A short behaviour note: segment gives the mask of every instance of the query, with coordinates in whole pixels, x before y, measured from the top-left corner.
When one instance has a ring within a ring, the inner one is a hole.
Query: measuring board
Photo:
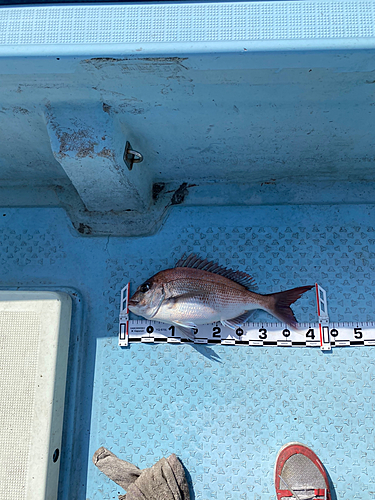
[[[375,322],[347,322],[329,323],[326,292],[319,284],[315,285],[317,304],[318,321],[314,323],[300,323],[298,332],[281,323],[253,323],[249,322],[236,329],[225,327],[220,323],[201,325],[194,329],[194,340],[186,339],[178,328],[173,325],[149,320],[129,320],[128,304],[130,289],[129,283],[121,290],[121,301],[119,323],[119,346],[126,346],[131,342],[154,343],[186,343],[232,345],[260,346],[319,347],[325,351],[337,346],[375,346]]]

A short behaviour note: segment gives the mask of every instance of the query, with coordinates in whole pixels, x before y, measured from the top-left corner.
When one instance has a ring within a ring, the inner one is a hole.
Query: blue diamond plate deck
[[[312,447],[326,466],[336,489],[337,499],[375,499],[375,453],[373,419],[375,404],[373,381],[375,377],[375,352],[373,347],[337,348],[330,354],[311,348],[252,347],[169,345],[132,345],[128,348],[117,347],[118,317],[121,287],[129,280],[134,286],[159,270],[172,265],[183,252],[195,252],[226,265],[253,273],[262,294],[317,281],[327,290],[331,321],[375,320],[374,297],[375,207],[358,206],[217,208],[174,208],[158,234],[143,238],[91,238],[77,235],[62,209],[4,209],[1,218],[0,258],[2,271],[2,287],[62,289],[77,290],[81,298],[74,312],[63,445],[61,460],[60,499],[113,499],[121,491],[92,465],[91,455],[101,445],[144,469],[174,451],[188,468],[195,499],[240,499],[263,500],[274,499],[273,468],[278,449],[288,441],[298,440]],[[314,297],[312,292],[303,297],[294,308],[299,321],[308,321],[316,318]]]

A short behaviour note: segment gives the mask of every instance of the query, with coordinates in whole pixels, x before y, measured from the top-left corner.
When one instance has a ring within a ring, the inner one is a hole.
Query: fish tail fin
[[[267,309],[272,315],[279,319],[283,322],[292,327],[296,329],[298,328],[298,323],[290,306],[292,304],[296,301],[306,292],[314,287],[314,285],[310,286],[304,286],[268,295],[268,297],[273,298],[273,305]]]

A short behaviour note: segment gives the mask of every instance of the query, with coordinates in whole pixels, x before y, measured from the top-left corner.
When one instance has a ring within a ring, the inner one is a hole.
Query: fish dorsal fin
[[[214,262],[210,261],[201,258],[195,254],[190,254],[187,258],[184,254],[178,261],[174,267],[182,267],[198,269],[217,274],[232,280],[242,285],[249,290],[255,290],[257,287],[255,281],[251,276],[244,272],[240,271],[236,271],[229,269],[225,268]]]

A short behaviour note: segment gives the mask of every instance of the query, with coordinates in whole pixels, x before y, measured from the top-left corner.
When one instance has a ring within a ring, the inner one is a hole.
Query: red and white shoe
[[[327,474],[322,463],[313,451],[303,444],[293,442],[282,447],[277,456],[275,467],[275,483],[277,500],[331,500],[331,494]]]

